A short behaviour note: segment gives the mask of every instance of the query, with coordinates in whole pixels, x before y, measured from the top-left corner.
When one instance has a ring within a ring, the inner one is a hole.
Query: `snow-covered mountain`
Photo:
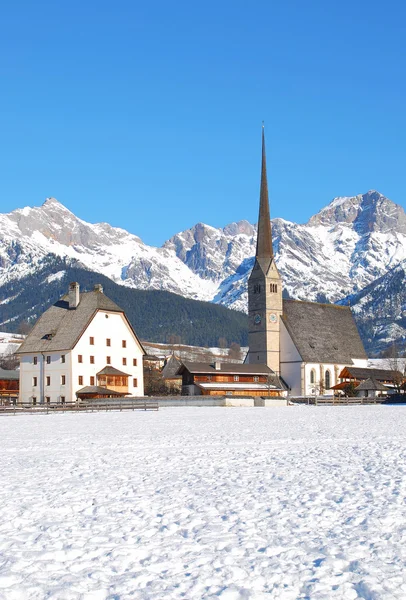
[[[41,207],[18,209],[8,214],[0,215],[0,286],[33,273],[44,260],[53,255],[77,261],[87,269],[103,274],[119,284],[140,289],[162,289],[195,299],[212,301],[239,310],[245,310],[247,305],[246,282],[253,264],[257,228],[246,221],[230,224],[222,229],[199,223],[190,229],[175,235],[159,248],[146,245],[135,235],[105,223],[91,224],[84,222],[53,198],[48,198]],[[281,219],[273,219],[273,237],[276,260],[284,281],[285,291],[290,297],[335,302],[345,297],[356,298],[359,292],[385,276],[387,272],[406,260],[406,215],[403,209],[375,190],[362,195],[336,198],[305,224],[298,224]],[[373,293],[375,299],[386,291],[378,286]],[[62,273],[54,273],[50,277],[59,277]]]

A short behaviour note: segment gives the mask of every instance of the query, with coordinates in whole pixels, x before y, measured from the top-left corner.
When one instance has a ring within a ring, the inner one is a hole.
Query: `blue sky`
[[[406,3],[399,1],[298,0],[173,2],[161,1],[28,1],[3,2],[0,15],[0,112],[1,142],[0,213],[27,205],[40,205],[47,196],[54,196],[80,217],[91,222],[106,221],[136,233],[147,243],[159,245],[173,234],[202,221],[217,227],[243,218],[256,222],[259,190],[261,121],[265,120],[271,214],[302,223],[337,195],[354,195],[374,188],[406,207],[406,108]]]

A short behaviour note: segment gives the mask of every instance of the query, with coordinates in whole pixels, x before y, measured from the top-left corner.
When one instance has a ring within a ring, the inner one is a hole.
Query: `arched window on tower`
[[[313,384],[315,383],[315,371],[313,368],[310,373],[310,383]]]
[[[330,389],[331,385],[331,374],[329,370],[326,370],[325,375],[325,387],[326,389]]]
[[[270,292],[273,293],[277,293],[277,284],[271,283],[270,284]]]

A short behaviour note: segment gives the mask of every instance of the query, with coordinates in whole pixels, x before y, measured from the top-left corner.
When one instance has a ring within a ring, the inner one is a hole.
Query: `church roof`
[[[69,295],[65,295],[42,314],[18,350],[17,354],[62,351],[67,351],[73,348],[98,310],[123,313],[125,312],[101,291],[96,290],[80,293],[80,300],[78,306],[73,309],[69,309]],[[134,335],[138,339],[134,331]]]
[[[303,361],[319,363],[351,364],[353,358],[366,360],[367,356],[351,311],[350,307],[293,300],[283,300],[283,312],[282,319]]]

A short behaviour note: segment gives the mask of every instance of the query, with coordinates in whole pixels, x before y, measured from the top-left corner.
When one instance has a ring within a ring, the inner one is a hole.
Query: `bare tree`
[[[241,360],[241,348],[239,344],[235,342],[232,342],[230,346],[228,354],[229,358],[231,358],[235,360]]]
[[[386,363],[388,369],[392,371],[393,382],[397,392],[400,393],[404,379],[406,366],[404,358],[401,358],[399,349],[398,345],[395,340],[389,347],[385,353]]]
[[[223,337],[220,337],[218,340],[218,347],[223,349],[226,348],[227,348],[227,339]]]
[[[9,351],[3,354],[0,354],[0,367],[6,370],[13,370],[17,368],[19,364],[19,359],[16,354],[15,354],[11,351]]]

